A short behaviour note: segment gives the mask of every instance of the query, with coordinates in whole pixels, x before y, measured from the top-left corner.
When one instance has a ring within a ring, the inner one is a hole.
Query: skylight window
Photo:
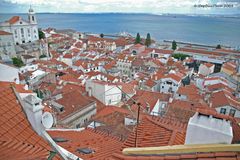
[[[79,148],[75,151],[77,151],[82,154],[90,154],[95,152],[95,151],[89,148]]]

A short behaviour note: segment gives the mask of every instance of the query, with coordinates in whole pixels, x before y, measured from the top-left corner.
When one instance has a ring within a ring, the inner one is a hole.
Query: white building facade
[[[0,60],[9,60],[11,58],[16,56],[16,52],[15,48],[14,41],[12,33],[7,32],[3,31],[0,30]]]
[[[20,16],[14,16],[10,19],[8,21],[2,22],[0,24],[0,30],[1,30],[12,33],[13,35],[14,43],[17,45],[35,41],[39,39],[38,30],[37,21],[35,13],[32,8],[30,8],[28,14],[28,19],[27,21],[22,19]]]
[[[121,102],[122,96],[122,92],[120,89],[123,87],[121,86],[117,86],[116,84],[112,84],[105,82],[100,81],[96,81],[88,80],[90,81],[86,81],[86,90],[89,94],[89,96],[93,96],[94,97],[103,103],[103,104],[108,105],[116,105]]]
[[[172,78],[168,77],[163,78],[161,79],[160,88],[160,92],[163,93],[176,93],[176,92],[180,86],[181,84],[181,80],[176,80]]]
[[[15,67],[8,65],[0,63],[0,81],[12,82],[16,82],[14,83],[19,84],[19,69]]]

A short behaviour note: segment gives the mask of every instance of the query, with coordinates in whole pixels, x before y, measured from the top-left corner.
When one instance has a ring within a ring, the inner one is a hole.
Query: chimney
[[[185,144],[231,144],[233,137],[233,133],[232,128],[230,122],[220,118],[215,118],[215,117],[211,115],[207,115],[196,112],[194,116],[190,118],[189,122],[188,123]]]
[[[30,95],[28,95],[28,96],[24,98],[24,104],[25,102],[24,109],[27,115],[27,117],[33,128],[39,135],[41,135],[41,131],[45,129],[44,128],[41,122],[42,118],[42,111],[44,107],[43,106],[41,102],[42,102],[42,100],[36,96]]]
[[[90,86],[88,89],[88,96],[91,97],[92,95],[92,88]]]

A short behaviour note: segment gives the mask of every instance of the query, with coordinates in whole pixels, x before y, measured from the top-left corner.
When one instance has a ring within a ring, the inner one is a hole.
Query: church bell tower
[[[28,14],[28,19],[30,24],[37,24],[36,14],[35,13],[31,6],[30,6]]]

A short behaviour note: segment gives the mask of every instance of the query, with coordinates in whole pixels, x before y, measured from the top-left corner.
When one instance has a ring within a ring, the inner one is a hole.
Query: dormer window
[[[35,106],[37,106],[41,103],[35,103]]]
[[[220,113],[222,114],[226,114],[226,109],[225,108],[221,108]]]
[[[230,109],[230,111],[229,115],[233,117],[235,116],[235,114],[236,110],[234,109]]]
[[[21,24],[22,24],[21,20],[20,23]]]

